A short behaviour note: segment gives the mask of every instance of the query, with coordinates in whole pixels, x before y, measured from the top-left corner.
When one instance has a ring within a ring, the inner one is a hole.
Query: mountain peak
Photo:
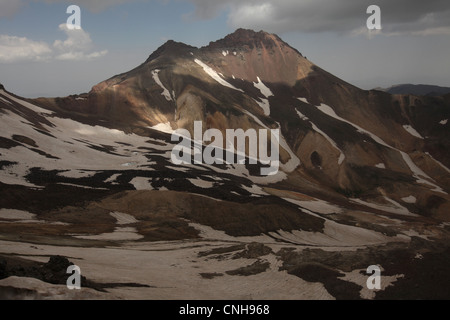
[[[282,40],[279,36],[275,34],[271,34],[262,30],[258,32],[250,29],[239,28],[235,32],[228,35],[224,38],[214,42],[210,42],[208,48],[214,49],[231,48],[236,48],[247,47],[250,49],[259,48],[266,47],[264,48],[281,47],[287,47],[291,48],[287,43]],[[293,48],[296,51],[301,55],[298,51]]]
[[[168,55],[179,54],[180,51],[187,50],[191,50],[196,48],[194,47],[181,42],[179,42],[172,40],[168,40],[155,51],[150,55],[146,62],[148,62],[155,59],[164,54],[164,55]]]

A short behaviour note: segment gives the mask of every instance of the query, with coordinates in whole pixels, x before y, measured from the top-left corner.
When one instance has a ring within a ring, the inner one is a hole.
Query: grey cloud
[[[196,8],[195,15],[201,19],[209,19],[228,9],[228,22],[231,27],[246,27],[256,29],[262,29],[277,33],[294,31],[309,32],[324,32],[328,31],[341,33],[351,32],[364,26],[369,15],[365,12],[369,5],[375,4],[381,7],[383,31],[389,33],[419,33],[429,29],[442,30],[450,27],[450,2],[446,0],[415,1],[407,0],[381,0],[377,1],[369,0],[344,0],[340,1],[322,0],[308,0],[302,1],[292,0],[187,0],[194,4]]]
[[[0,18],[9,17],[13,15],[19,11],[22,7],[24,3],[20,0],[0,0]]]
[[[32,0],[35,2],[42,2],[51,4],[54,3],[67,3],[67,5],[74,4],[81,6],[88,9],[90,11],[96,13],[100,12],[110,7],[130,2],[145,1],[143,0],[75,0]],[[13,16],[15,14],[23,7],[26,2],[30,2],[32,1],[20,0],[0,0],[0,18]]]
[[[86,8],[90,11],[96,13],[103,11],[108,8],[111,7],[129,2],[136,2],[136,0],[79,0],[75,1],[71,0],[42,0],[40,1],[44,1],[47,3],[61,3],[74,4],[84,7],[82,8]]]

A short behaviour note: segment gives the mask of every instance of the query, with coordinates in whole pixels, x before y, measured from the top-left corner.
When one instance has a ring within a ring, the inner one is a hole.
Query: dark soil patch
[[[247,245],[246,245],[244,251],[238,253],[233,256],[233,259],[245,258],[246,259],[254,259],[273,253],[272,249],[260,243],[251,243]]]
[[[24,136],[18,135],[14,135],[12,136],[13,140],[18,141],[18,142],[26,144],[32,147],[36,147],[37,148],[38,146],[34,140],[30,138]]]
[[[320,264],[310,263],[295,267],[287,272],[309,282],[318,282],[322,283],[329,293],[338,300],[356,300],[360,299],[360,293],[361,287],[353,283],[345,281],[338,278],[344,276],[344,274]]]
[[[214,278],[224,276],[224,274],[220,273],[200,273],[200,276],[205,279],[209,279],[209,280]]]
[[[402,261],[386,268],[391,273],[393,272],[406,275],[402,278],[397,280],[394,285],[389,287],[384,291],[377,293],[376,299],[385,300],[450,300],[450,247],[441,252],[423,253],[423,259],[415,259],[411,262]]]
[[[258,274],[262,273],[266,271],[270,268],[270,263],[268,262],[263,262],[259,260],[254,263],[245,267],[244,267],[229,271],[225,271],[228,275],[237,276],[249,276]]]
[[[10,149],[14,147],[20,146],[23,145],[15,141],[4,137],[0,137],[0,148],[6,149]]]
[[[314,231],[318,232],[323,231],[324,220],[302,212],[294,205],[291,205],[279,198],[275,197],[267,197],[253,201],[252,203],[221,203],[221,206],[211,206],[203,208],[197,206],[195,210],[188,211],[184,214],[184,218],[205,225],[209,226],[217,230],[221,230],[232,236],[257,236],[263,233],[275,232],[279,230],[289,231],[296,230]]]
[[[10,166],[18,164],[16,163],[18,162],[4,161],[0,161],[0,170],[3,170],[3,168],[6,168]]]
[[[419,238],[413,237],[410,243],[391,243],[384,246],[371,247],[354,251],[329,252],[318,249],[306,249],[297,253],[293,249],[285,248],[275,254],[284,262],[280,270],[287,270],[288,274],[293,274],[307,281],[323,283],[331,295],[338,299],[359,299],[359,292],[361,287],[340,279],[343,275],[339,270],[350,272],[358,269],[365,270],[372,265],[380,265],[383,269],[381,277],[386,276],[405,275],[383,291],[377,292],[376,299],[450,299],[450,291],[447,284],[450,283],[450,277],[447,272],[450,268],[450,247],[445,240],[436,240],[432,242]],[[423,254],[423,259],[416,259],[418,253]]]
[[[77,206],[83,206],[87,201],[96,200],[115,193],[115,191],[102,190],[86,189],[63,185],[50,184],[44,189],[31,189],[23,186],[13,185],[7,185],[0,183],[0,192],[2,196],[0,198],[0,207],[28,211],[37,214],[65,207],[70,205]]]

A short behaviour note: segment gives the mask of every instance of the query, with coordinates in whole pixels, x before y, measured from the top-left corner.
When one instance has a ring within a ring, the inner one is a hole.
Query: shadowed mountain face
[[[332,75],[310,62],[276,35],[240,29],[234,33],[201,49],[170,41],[161,46],[141,66],[97,84],[88,94],[59,98],[21,99],[0,86],[0,189],[0,228],[3,240],[50,244],[61,242],[71,246],[92,247],[122,245],[124,241],[172,241],[176,240],[247,241],[269,244],[289,274],[306,280],[312,278],[308,270],[320,263],[314,282],[322,282],[333,297],[344,297],[342,290],[351,288],[341,285],[340,270],[351,272],[375,263],[388,263],[396,250],[408,253],[402,263],[406,263],[414,250],[432,251],[434,257],[448,238],[450,175],[449,138],[450,96],[432,97],[388,94],[380,91],[364,91]],[[227,129],[280,129],[280,171],[274,176],[261,176],[262,164],[222,165],[193,164],[175,165],[171,160],[171,152],[178,142],[171,141],[171,133],[177,129],[186,129],[194,136],[194,121],[201,121],[203,129],[219,129],[225,138]],[[347,259],[330,259],[326,250],[344,251],[350,248]],[[317,251],[307,253],[313,264],[309,266],[298,250],[306,246],[318,247]],[[238,270],[254,270],[273,262],[260,260],[248,269],[223,270],[230,277]],[[386,246],[387,255],[373,255],[375,247]],[[362,263],[348,263],[358,260],[355,248],[361,248]],[[429,236],[440,241],[434,247],[426,243]],[[403,243],[404,247],[388,247],[392,243]],[[412,283],[404,283],[401,288],[408,288]],[[391,275],[398,271],[392,266]]]
[[[423,96],[441,96],[445,95],[450,94],[450,88],[430,85],[423,85],[403,84],[399,84],[401,85],[396,85],[389,88],[383,89],[379,89],[379,90],[387,92],[391,94],[405,94]]]

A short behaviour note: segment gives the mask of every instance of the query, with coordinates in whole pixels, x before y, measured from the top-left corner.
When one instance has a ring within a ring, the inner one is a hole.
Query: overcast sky
[[[346,81],[364,89],[389,86],[401,83],[426,84],[450,86],[450,0],[413,1],[409,0],[174,0],[7,0],[0,0],[0,81],[9,90],[25,97],[48,96],[65,96],[89,91],[92,86],[116,74],[128,71],[145,61],[150,54],[167,40],[171,39],[199,47],[221,38],[241,27],[275,33],[316,64]],[[81,9],[81,30],[69,30],[65,24],[69,16],[66,12],[68,5],[78,5]],[[381,31],[367,29],[366,22],[370,15],[365,11],[373,3],[381,8]]]

